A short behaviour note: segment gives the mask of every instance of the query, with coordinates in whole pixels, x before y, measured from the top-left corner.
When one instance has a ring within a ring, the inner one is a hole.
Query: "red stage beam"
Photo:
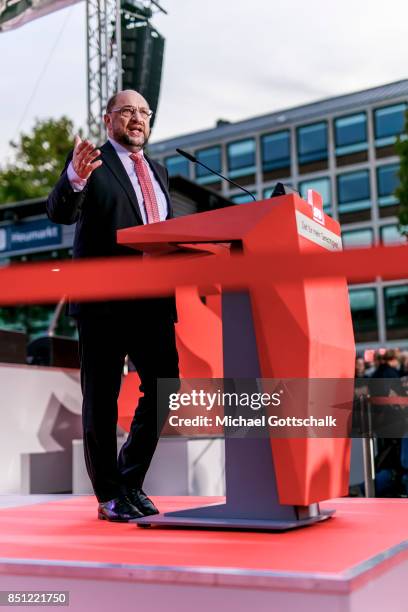
[[[261,284],[295,280],[301,278],[345,277],[351,283],[371,282],[378,276],[388,280],[408,277],[408,246],[384,247],[380,246],[367,249],[356,249],[340,252],[317,253],[294,255],[270,251],[262,255],[200,256],[145,258],[133,257],[68,261],[52,261],[45,263],[11,265],[0,269],[0,304],[57,302],[63,295],[75,301],[116,299],[167,295],[174,293],[174,287],[205,285],[219,283],[226,290],[238,290]]]

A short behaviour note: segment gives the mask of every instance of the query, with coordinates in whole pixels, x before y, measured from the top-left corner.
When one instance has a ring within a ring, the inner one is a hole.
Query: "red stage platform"
[[[135,609],[191,611],[211,610],[294,610],[344,612],[387,610],[396,612],[408,610],[404,585],[408,574],[408,501],[401,499],[338,499],[323,503],[324,508],[335,508],[335,518],[305,529],[279,533],[195,530],[157,528],[142,529],[133,524],[115,524],[96,520],[96,501],[93,497],[71,496],[55,501],[27,504],[28,498],[9,501],[3,495],[0,505],[15,504],[0,509],[0,590],[69,590],[71,610],[116,610]],[[155,498],[160,509],[167,511],[222,501],[218,498]]]

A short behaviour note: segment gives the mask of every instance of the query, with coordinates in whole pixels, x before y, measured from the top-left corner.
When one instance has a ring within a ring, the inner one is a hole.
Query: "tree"
[[[65,163],[67,154],[73,147],[74,133],[73,122],[64,116],[57,120],[51,119],[37,120],[31,134],[21,134],[19,143],[10,143],[15,150],[15,161],[0,169],[0,204],[20,201],[26,199],[46,196],[55,184]]]
[[[396,149],[400,157],[400,169],[399,174],[400,184],[396,191],[396,195],[399,201],[399,220],[401,233],[408,234],[408,111],[406,115],[405,130],[404,135],[397,140]]]

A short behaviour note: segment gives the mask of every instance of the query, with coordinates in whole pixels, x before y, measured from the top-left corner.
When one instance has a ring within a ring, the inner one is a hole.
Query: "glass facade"
[[[205,164],[217,172],[222,173],[222,169],[221,146],[215,146],[196,151],[195,154],[198,160]],[[215,176],[209,171],[198,164],[195,164],[196,178],[198,183],[205,184],[221,180],[216,176]]]
[[[338,203],[338,209],[340,213],[353,212],[371,208],[369,172],[368,170],[361,170],[359,171],[346,173],[338,176],[337,179]]]
[[[407,241],[407,236],[401,234],[396,223],[392,225],[389,225],[381,227],[380,230],[381,243],[385,245],[400,244],[405,244]]]
[[[374,112],[375,143],[377,147],[381,147],[394,144],[397,137],[404,131],[405,113],[407,106],[406,102],[376,109]]]
[[[327,176],[323,178],[319,178],[306,180],[299,183],[298,187],[301,194],[302,198],[307,199],[307,193],[308,189],[312,189],[317,192],[322,196],[323,202],[323,206],[325,214],[330,214],[331,211],[332,201],[330,180]]]
[[[384,298],[385,308],[386,328],[387,338],[391,339],[396,338],[402,338],[408,336],[408,285],[400,285],[396,286],[389,286],[384,289]]]
[[[261,141],[262,165],[263,171],[266,172],[273,170],[290,169],[291,162],[290,157],[290,133],[288,129],[283,131],[262,136]]]
[[[346,155],[361,151],[367,150],[368,146],[367,139],[367,116],[365,112],[335,119],[334,123],[335,145],[335,151],[337,156]]]
[[[190,162],[186,159],[179,155],[178,155],[165,158],[164,162],[167,169],[170,177],[175,176],[181,176],[189,179],[190,173]]]
[[[356,341],[378,340],[377,304],[376,290],[373,288],[365,289],[351,289],[349,292],[351,312],[352,312],[354,332]]]
[[[272,194],[275,187],[275,185],[271,187],[269,187],[263,190],[263,198],[266,199],[270,198]]]
[[[230,199],[233,203],[238,204],[253,202],[253,199],[248,195],[244,193],[240,194],[237,194],[231,197]],[[257,197],[256,193],[250,192],[254,194],[255,199]]]
[[[368,247],[373,245],[373,230],[369,228],[362,229],[354,230],[342,232],[342,241],[344,249],[351,248],[355,248]]]
[[[400,165],[398,164],[390,164],[383,166],[377,168],[377,182],[378,202],[379,206],[395,205],[398,201],[395,195],[395,191],[399,184],[399,179],[398,174]]]
[[[327,121],[321,122],[297,128],[298,161],[300,165],[318,161],[325,160],[328,158],[328,148]]]
[[[234,178],[248,175],[255,174],[256,170],[255,147],[255,140],[251,138],[227,144],[228,173],[230,178]]]

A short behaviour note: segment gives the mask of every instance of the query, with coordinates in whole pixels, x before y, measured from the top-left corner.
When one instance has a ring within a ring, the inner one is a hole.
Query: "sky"
[[[219,118],[234,121],[402,79],[408,78],[408,2],[404,0],[260,0],[159,0],[169,15],[157,14],[152,22],[166,39],[161,95],[151,142],[173,136],[213,127]],[[0,35],[0,167],[12,160],[13,150],[8,143],[22,132],[30,132],[36,118],[58,118],[65,114],[73,119],[76,127],[86,128],[86,44],[85,3],[83,2]]]

